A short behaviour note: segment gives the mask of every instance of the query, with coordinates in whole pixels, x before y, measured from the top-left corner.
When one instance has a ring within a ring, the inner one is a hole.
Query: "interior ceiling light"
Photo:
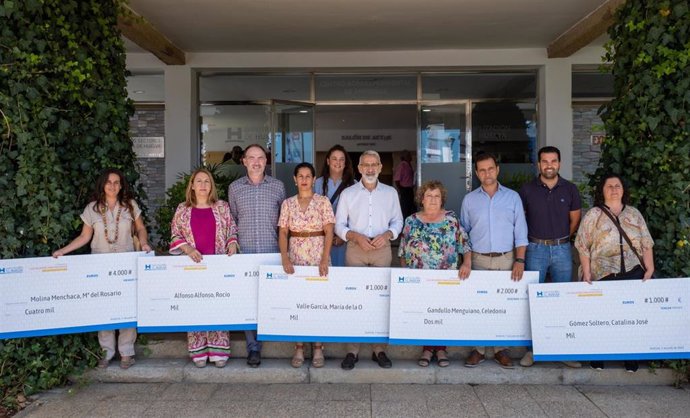
[[[308,113],[308,110],[300,110],[299,113],[303,113],[304,114]]]
[[[136,94],[143,94],[146,92],[143,90],[134,90],[133,93]]]
[[[431,109],[427,108],[422,109],[423,112],[431,112]]]

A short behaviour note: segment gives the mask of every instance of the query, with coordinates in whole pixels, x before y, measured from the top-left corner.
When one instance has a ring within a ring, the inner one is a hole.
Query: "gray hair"
[[[378,163],[381,164],[381,161],[379,153],[374,150],[366,150],[360,155],[359,160],[359,164],[362,164],[362,161],[365,156],[374,156],[377,160]]]

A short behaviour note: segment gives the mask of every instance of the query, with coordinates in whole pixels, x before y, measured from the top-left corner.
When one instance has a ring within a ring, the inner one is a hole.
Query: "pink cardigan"
[[[230,212],[228,203],[219,199],[211,208],[215,219],[216,226],[215,247],[215,254],[227,254],[229,246],[232,244],[238,245],[237,236],[237,228],[234,220]],[[171,240],[169,254],[176,255],[182,254],[180,247],[186,244],[195,247],[194,239],[191,227],[191,218],[192,206],[187,207],[183,201],[177,208],[171,224]]]

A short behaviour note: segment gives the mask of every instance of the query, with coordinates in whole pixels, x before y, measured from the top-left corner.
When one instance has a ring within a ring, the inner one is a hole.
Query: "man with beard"
[[[345,266],[358,266],[391,267],[392,254],[390,241],[396,239],[403,227],[403,220],[397,192],[393,187],[382,184],[378,180],[382,167],[380,156],[376,151],[368,150],[361,154],[358,169],[362,177],[361,181],[343,190],[340,197],[336,213],[336,234],[347,243]],[[385,353],[385,344],[373,344],[372,360],[383,368],[392,368],[392,363]],[[358,360],[359,344],[350,343],[347,348],[347,354],[340,366],[346,370],[352,370]]]
[[[529,242],[526,254],[526,270],[539,272],[540,283],[544,283],[548,272],[552,282],[570,282],[572,277],[571,237],[577,230],[581,217],[581,198],[576,186],[559,175],[560,161],[560,150],[552,146],[545,146],[538,151],[538,164],[539,174],[534,180],[524,184],[519,193],[525,210],[528,229],[528,238]],[[520,362],[521,366],[528,367],[533,364],[533,353],[529,350]],[[580,362],[563,362],[570,367],[581,367]]]
[[[462,201],[460,221],[470,238],[471,246],[471,265],[474,270],[504,270],[511,271],[511,279],[515,281],[521,280],[524,272],[525,252],[528,241],[524,210],[518,193],[500,184],[497,179],[500,171],[496,157],[488,153],[479,153],[475,158],[475,172],[480,182],[481,186],[466,195]],[[472,351],[465,362],[465,367],[475,367],[485,360],[485,347],[478,346]],[[513,368],[513,364],[504,347],[494,347],[494,359],[502,368]]]

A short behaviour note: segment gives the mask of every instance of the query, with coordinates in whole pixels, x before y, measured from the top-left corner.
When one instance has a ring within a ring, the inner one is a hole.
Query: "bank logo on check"
[[[398,283],[420,283],[421,280],[420,277],[413,277],[403,276],[399,276],[398,279]]]
[[[144,270],[147,271],[161,271],[166,270],[166,264],[145,264],[144,266]]]
[[[23,267],[19,266],[15,266],[17,267],[0,267],[0,274],[16,274],[23,273]]]
[[[288,275],[287,274],[277,273],[267,272],[266,275],[266,279],[271,280],[286,280],[288,279]]]
[[[548,291],[537,291],[536,294],[537,298],[556,298],[560,297],[560,295],[559,291],[555,290],[550,290]]]

